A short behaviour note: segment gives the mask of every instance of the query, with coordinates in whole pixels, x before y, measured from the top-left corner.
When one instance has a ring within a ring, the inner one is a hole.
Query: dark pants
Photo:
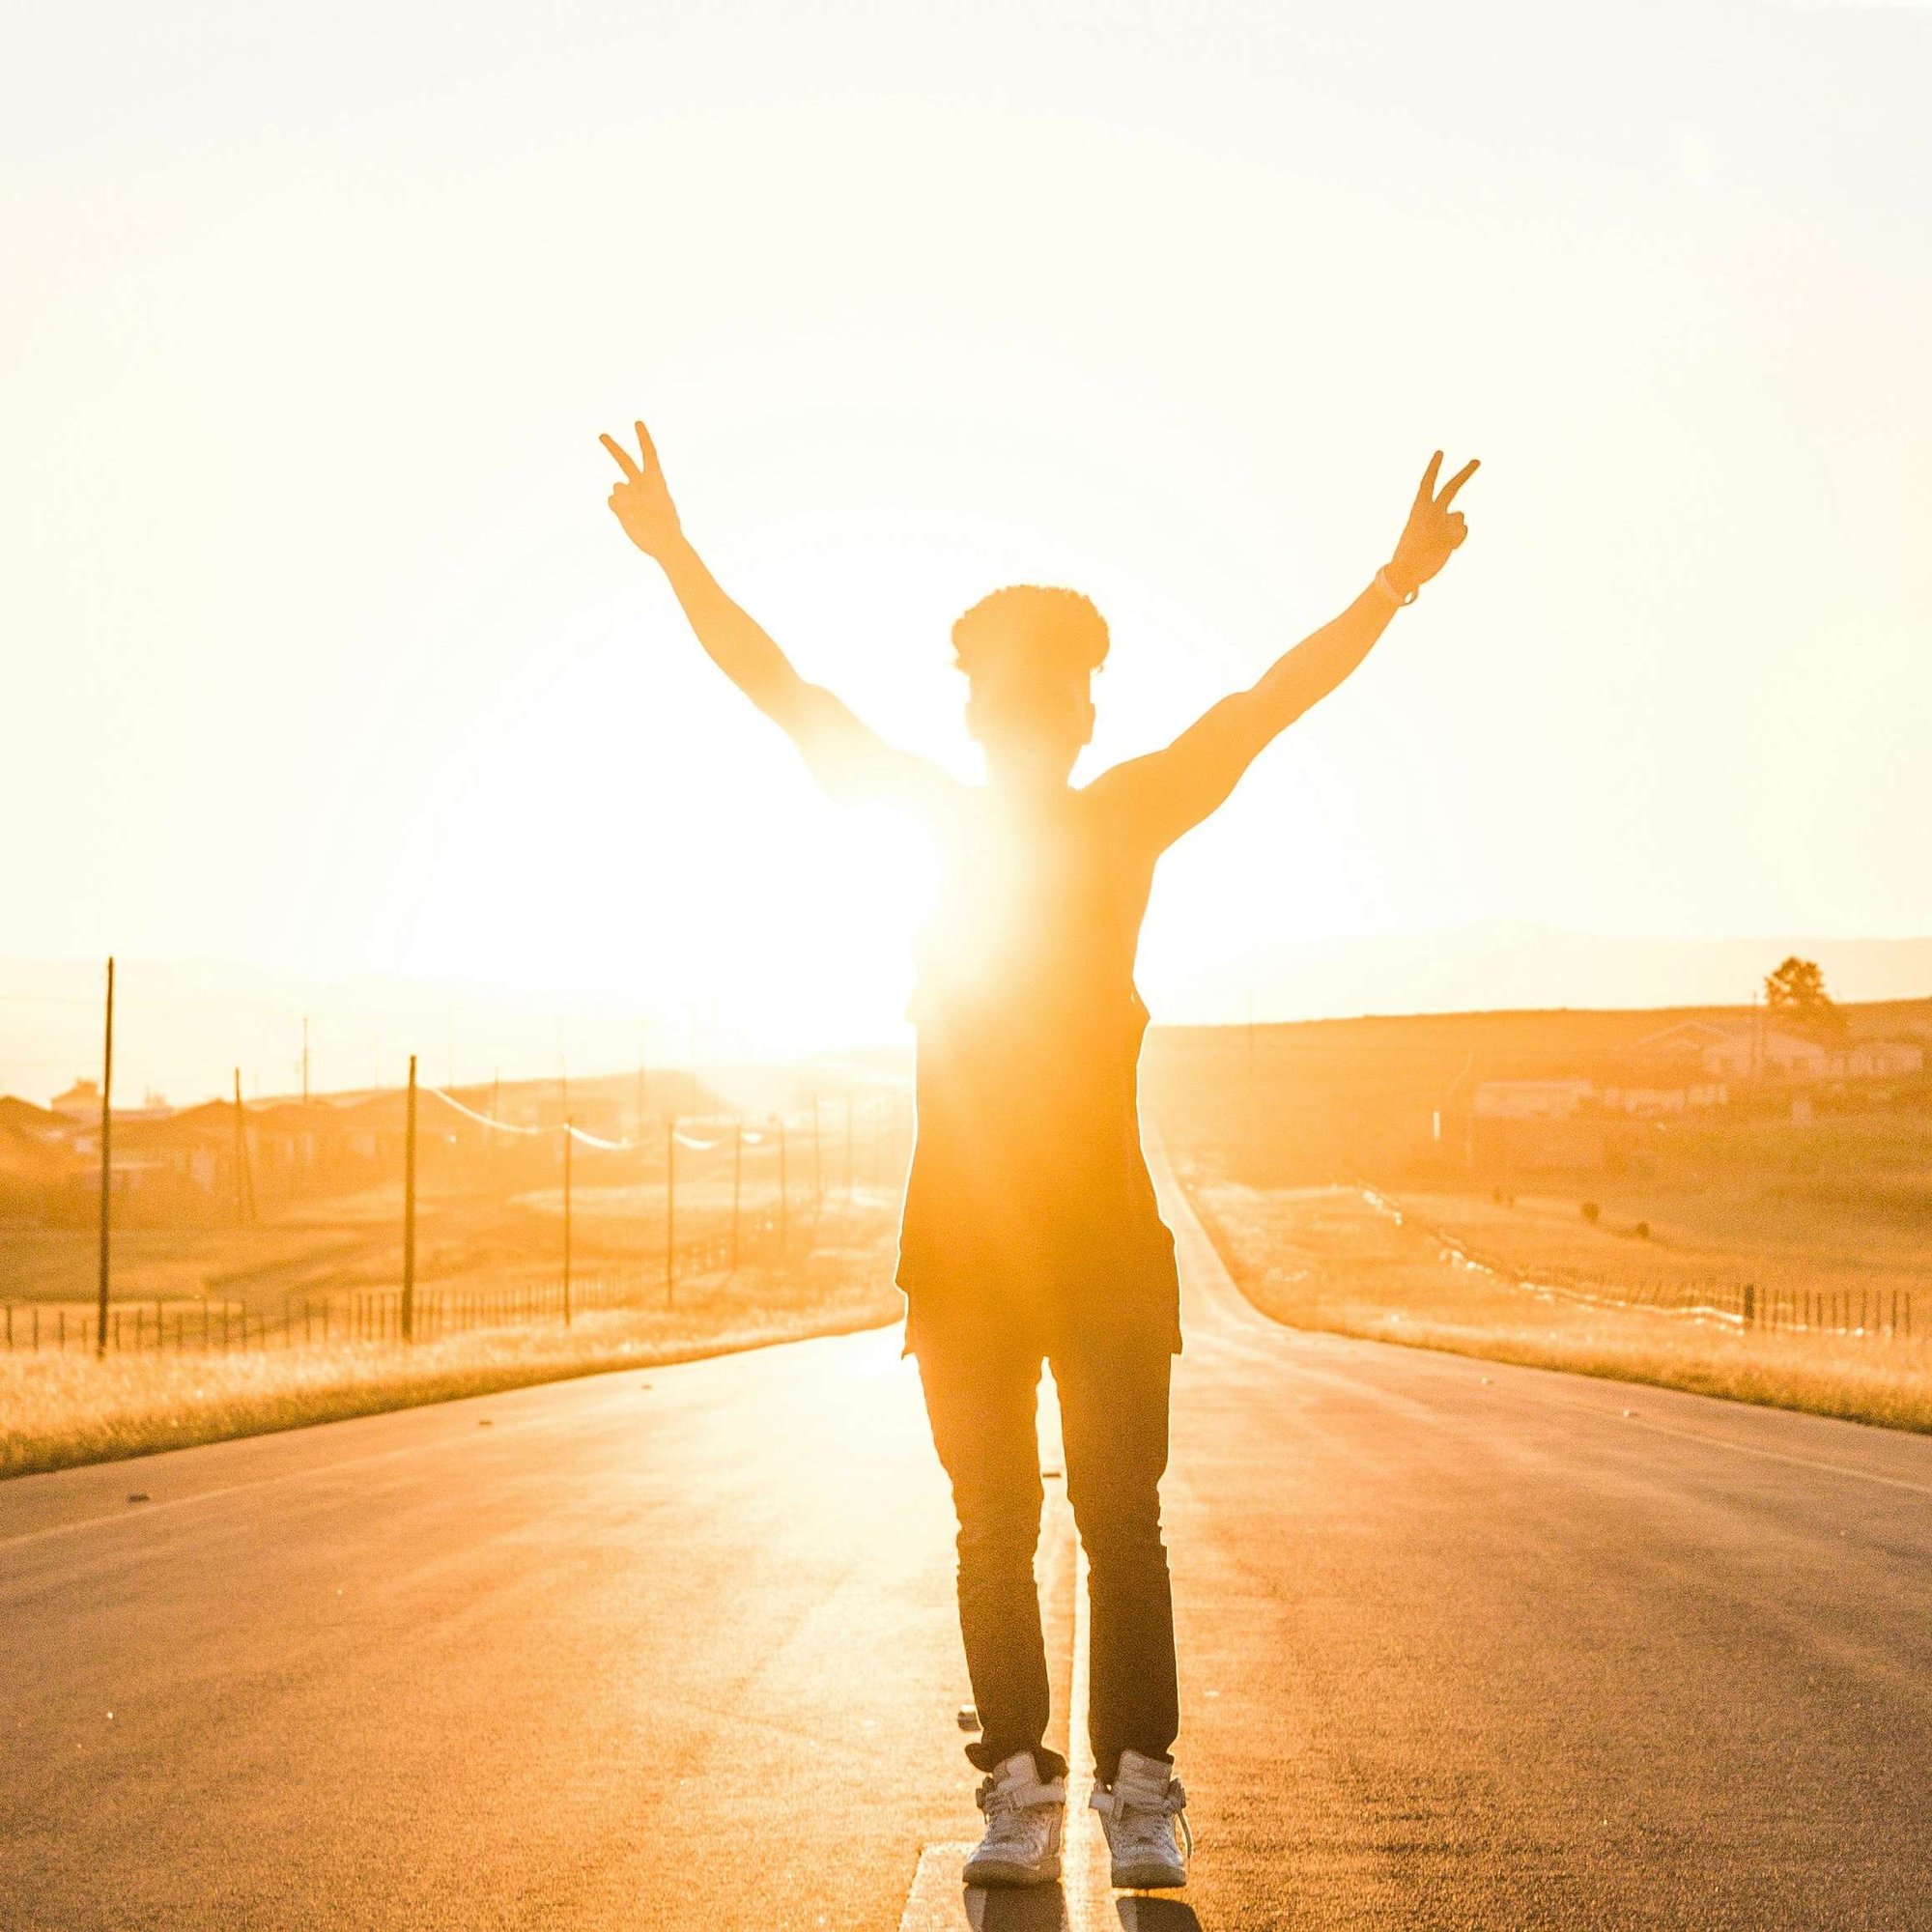
[[[1166,1338],[1116,1332],[1054,1349],[1050,1360],[1060,1399],[1067,1493],[1088,1557],[1091,1615],[1090,1738],[1099,1780],[1111,1783],[1123,1748],[1165,1759],[1179,1728],[1170,1581],[1160,1527],[1158,1483],[1166,1465],[1171,1357]],[[1065,1776],[1065,1761],[1041,1746],[1049,1712],[1048,1677],[1034,1563],[1043,1498],[1036,1428],[1037,1393],[1044,1349],[1009,1334],[963,1336],[923,1328],[917,1351],[935,1445],[952,1484],[958,1520],[958,1599],[964,1647],[982,1736],[966,1753],[983,1771],[1025,1749],[1034,1752],[1044,1776]]]

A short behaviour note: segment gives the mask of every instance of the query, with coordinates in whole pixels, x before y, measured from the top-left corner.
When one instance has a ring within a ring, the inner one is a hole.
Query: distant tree
[[[1827,991],[1821,967],[1814,961],[1788,955],[1763,982],[1768,1009],[1814,1034],[1835,1035],[1844,1032],[1844,1016]]]

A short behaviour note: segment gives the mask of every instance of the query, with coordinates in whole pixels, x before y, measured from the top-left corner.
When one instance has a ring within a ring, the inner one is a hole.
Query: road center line
[[[960,1868],[972,1846],[968,1841],[930,1843],[923,1847],[898,1929],[903,1932],[1118,1932],[1111,1889],[1109,1857],[1098,1815],[1087,1804],[1094,1769],[1087,1723],[1091,1680],[1091,1623],[1088,1593],[1088,1563],[1063,1496],[1052,1496],[1043,1515],[1043,1525],[1065,1530],[1072,1542],[1073,1590],[1067,1749],[1070,1766],[1061,1884],[1023,1890],[989,1891],[961,1886]]]
[[[1070,1761],[1067,1818],[1063,1850],[1063,1881],[1069,1932],[1099,1932],[1112,1921],[1109,1856],[1098,1815],[1087,1802],[1094,1783],[1094,1765],[1087,1727],[1091,1688],[1091,1631],[1087,1555],[1076,1535],[1073,1616],[1073,1650],[1069,1702],[1068,1756]]]

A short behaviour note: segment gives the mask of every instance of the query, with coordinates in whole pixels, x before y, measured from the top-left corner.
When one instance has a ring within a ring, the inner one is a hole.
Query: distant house
[[[98,1083],[94,1079],[80,1078],[64,1093],[55,1096],[51,1103],[51,1111],[71,1122],[98,1121],[100,1114],[101,1098]]]
[[[1658,1118],[1679,1116],[1724,1106],[1728,1099],[1728,1088],[1723,1082],[1699,1082],[1673,1086],[1629,1085],[1605,1087],[1596,1098],[1605,1109],[1640,1118]]]
[[[1798,1083],[1912,1077],[1924,1071],[1924,1047],[1915,1041],[1872,1040],[1834,1045],[1779,1028],[1767,1017],[1735,1021],[1686,1020],[1636,1041],[1634,1053],[1662,1062],[1694,1065],[1716,1081],[1776,1078]]]
[[[1551,1079],[1544,1080],[1491,1080],[1476,1085],[1472,1107],[1479,1119],[1557,1120],[1573,1118],[1593,1095],[1593,1083],[1587,1079]]]
[[[98,1127],[100,1114],[101,1097],[98,1082],[91,1078],[81,1078],[50,1103],[52,1115],[62,1128]],[[117,1101],[112,1109],[116,1122],[129,1121],[166,1120],[174,1111],[163,1097],[150,1091],[139,1109]]]
[[[1844,1064],[1843,1077],[1850,1079],[1883,1079],[1915,1077],[1924,1072],[1924,1047],[1920,1043],[1895,1040],[1870,1040],[1851,1044],[1840,1057]]]
[[[1698,1080],[1669,1084],[1633,1083],[1599,1086],[1589,1078],[1577,1078],[1494,1081],[1481,1082],[1474,1091],[1471,1110],[1478,1121],[1570,1122],[1609,1114],[1640,1119],[1675,1118],[1725,1105],[1729,1096],[1725,1083]]]
[[[36,1210],[47,1190],[70,1183],[85,1171],[85,1161],[66,1144],[62,1117],[13,1096],[0,1096],[0,1215]]]
[[[0,1094],[0,1128],[9,1128],[36,1138],[61,1138],[68,1123],[60,1115],[14,1095]]]

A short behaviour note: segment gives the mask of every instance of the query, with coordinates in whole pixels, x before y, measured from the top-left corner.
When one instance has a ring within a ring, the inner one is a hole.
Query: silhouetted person
[[[1400,608],[1442,567],[1466,531],[1451,501],[1477,466],[1472,461],[1436,496],[1440,451],[1430,461],[1394,555],[1344,613],[1290,650],[1252,689],[1222,700],[1163,751],[1120,764],[1077,790],[1067,781],[1094,723],[1089,681],[1108,652],[1108,628],[1084,595],[1030,586],[998,590],[956,620],[952,641],[968,682],[967,726],[983,751],[987,783],[976,788],[882,741],[830,692],[806,682],[763,630],[722,590],[686,538],[643,424],[638,457],[603,438],[625,475],[609,499],[630,539],[662,565],[701,645],[746,696],[789,735],[826,789],[842,800],[891,795],[915,807],[936,832],[945,859],[939,905],[921,942],[916,998],[918,1130],[903,1216],[898,1272],[936,1447],[956,1500],[960,1622],[982,1736],[967,1752],[981,1772],[985,1835],[964,1869],[973,1884],[1034,1884],[1058,1877],[1066,1764],[1042,1745],[1050,1699],[1034,1564],[1042,1499],[1034,1411],[1042,1360],[1050,1362],[1061,1401],[1067,1492],[1091,1566],[1091,1740],[1117,1887],[1184,1884],[1180,1789],[1169,1755],[1179,1725],[1171,1599],[1157,1492],[1167,1459],[1170,1357],[1180,1349],[1177,1266],[1141,1149],[1135,1077],[1147,1014],[1132,979],[1138,937],[1159,854],[1221,805],[1258,752],[1358,666]]]

